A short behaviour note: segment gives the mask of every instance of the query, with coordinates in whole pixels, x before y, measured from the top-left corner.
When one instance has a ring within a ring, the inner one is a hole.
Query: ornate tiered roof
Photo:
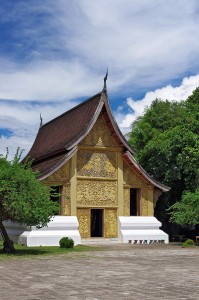
[[[78,145],[92,129],[100,114],[103,114],[112,135],[117,141],[118,145],[122,148],[122,155],[127,164],[143,178],[155,187],[164,191],[169,191],[168,187],[158,182],[148,175],[145,171],[136,161],[134,157],[134,151],[122,134],[115,120],[109,104],[106,88],[106,81],[103,90],[99,93],[80,104],[40,127],[34,143],[27,156],[32,160],[32,166],[33,170],[38,170],[40,173],[40,181],[51,175],[64,165],[76,152],[78,148]]]

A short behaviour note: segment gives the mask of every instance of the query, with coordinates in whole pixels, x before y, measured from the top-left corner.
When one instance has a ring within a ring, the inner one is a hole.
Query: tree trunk
[[[12,240],[10,240],[10,239],[3,224],[3,221],[0,220],[0,232],[4,241],[4,246],[3,251],[5,251],[7,253],[15,253],[15,250],[14,245]]]

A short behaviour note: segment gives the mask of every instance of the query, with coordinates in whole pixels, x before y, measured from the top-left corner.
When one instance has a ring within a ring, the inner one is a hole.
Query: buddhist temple
[[[169,188],[150,177],[134,158],[134,151],[122,134],[114,118],[109,102],[105,79],[103,88],[100,92],[73,108],[45,124],[41,125],[32,147],[27,156],[33,161],[32,170],[38,170],[40,174],[39,179],[48,185],[56,187],[61,195],[58,199],[60,206],[60,212],[57,220],[77,220],[77,229],[81,240],[94,238],[115,239],[123,236],[123,242],[132,239],[132,228],[136,227],[136,234],[140,233],[143,239],[148,238],[142,233],[143,228],[150,229],[154,226],[160,234],[159,226],[162,226],[153,216],[155,204],[160,194],[169,190]],[[126,232],[131,228],[130,237]]]

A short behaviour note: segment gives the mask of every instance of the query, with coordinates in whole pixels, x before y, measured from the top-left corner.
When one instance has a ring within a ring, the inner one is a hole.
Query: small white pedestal
[[[7,232],[11,239],[14,241],[27,246],[59,246],[59,240],[63,237],[71,237],[74,241],[75,245],[81,244],[81,239],[78,228],[79,226],[78,221],[76,216],[54,216],[48,224],[48,226],[38,229],[34,226],[30,227],[25,227],[15,223],[8,221],[4,222]]]
[[[119,238],[120,242],[124,243],[128,243],[130,240],[132,244],[133,242],[134,244],[136,240],[139,244],[140,241],[147,243],[147,244],[159,241],[166,243],[167,243],[169,242],[168,235],[158,228],[161,227],[161,222],[158,221],[155,217],[149,216],[144,217],[142,216],[131,216],[129,217],[119,217]]]

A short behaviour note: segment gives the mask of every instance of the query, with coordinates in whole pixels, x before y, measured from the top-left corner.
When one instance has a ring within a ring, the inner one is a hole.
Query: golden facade
[[[92,227],[94,224],[91,216],[92,212],[96,219],[97,218],[102,227],[100,235],[105,238],[116,238],[118,235],[118,216],[130,216],[131,212],[131,202],[136,201],[137,208],[136,215],[141,215],[145,216],[153,214],[153,187],[126,163],[122,156],[122,150],[119,144],[112,135],[103,115],[100,115],[92,129],[84,139],[79,143],[77,153],[63,166],[52,175],[45,180],[47,184],[56,185],[62,185],[61,212],[64,215],[77,215],[79,223],[80,234],[82,238],[88,238],[92,237]],[[131,200],[131,188],[137,193],[136,199]]]

